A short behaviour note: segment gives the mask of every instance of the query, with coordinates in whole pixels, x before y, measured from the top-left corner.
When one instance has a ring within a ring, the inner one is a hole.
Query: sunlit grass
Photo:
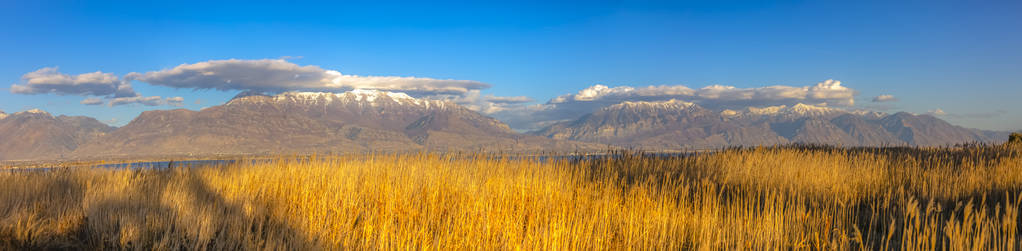
[[[82,168],[41,172],[0,172],[0,248],[76,248],[203,249],[587,249],[892,249],[1015,250],[1019,248],[1019,212],[1022,193],[1022,156],[1017,149],[1005,146],[919,149],[909,148],[852,149],[805,147],[738,149],[684,157],[645,155],[621,152],[605,157],[575,158],[504,157],[468,154],[377,154],[280,159],[270,162],[241,162],[235,165],[164,170],[114,170]]]

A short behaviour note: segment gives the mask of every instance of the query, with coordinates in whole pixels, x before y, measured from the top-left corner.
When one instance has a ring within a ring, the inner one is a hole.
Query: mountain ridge
[[[577,119],[555,123],[541,130],[523,134],[515,132],[502,122],[449,101],[414,98],[405,94],[380,91],[356,90],[342,93],[288,92],[272,95],[257,93],[242,93],[221,105],[195,110],[180,109],[144,111],[125,126],[115,128],[88,117],[54,116],[37,109],[8,114],[0,111],[0,159],[82,158],[178,155],[265,154],[326,152],[342,153],[376,151],[389,152],[425,151],[597,151],[615,147],[661,151],[797,143],[811,143],[850,146],[916,145],[925,146],[973,142],[995,142],[1006,138],[1009,133],[963,128],[929,115],[917,115],[903,112],[888,114],[870,111],[853,111],[803,104],[788,106],[749,107],[737,110],[714,110],[681,100],[623,102],[607,106]]]
[[[400,151],[431,151],[508,150],[521,151],[598,149],[598,144],[560,141],[513,132],[506,124],[448,101],[419,99],[400,93],[356,90],[343,93],[288,92],[275,95],[248,95],[237,97],[221,105],[194,111],[184,109],[147,111],[116,131],[75,151],[74,155],[79,157],[100,156],[179,154],[250,154],[331,152],[339,153],[375,151],[393,152]]]
[[[746,146],[794,143],[826,144],[848,146],[904,145],[926,146],[945,145],[974,142],[992,142],[1001,140],[1006,133],[965,128],[953,125],[930,115],[915,115],[903,112],[891,114],[868,111],[847,111],[835,108],[798,103],[791,106],[748,107],[741,110],[710,110],[691,103],[679,109],[669,109],[670,105],[685,101],[670,100],[657,102],[628,102],[608,106],[574,120],[556,123],[531,134],[557,139],[604,143],[641,149],[712,148],[727,146]]]
[[[54,116],[46,112],[36,109],[31,110],[0,116],[0,160],[9,159],[33,159],[59,157],[69,154],[75,149],[116,129],[92,118],[81,116]]]

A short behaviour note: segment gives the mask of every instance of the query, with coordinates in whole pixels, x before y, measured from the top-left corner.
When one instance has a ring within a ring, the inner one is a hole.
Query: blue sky
[[[855,105],[847,108],[926,113],[941,110],[940,118],[968,127],[1002,130],[1022,130],[1022,18],[1022,1],[897,2],[835,2],[711,1],[666,3],[648,2],[514,2],[510,3],[412,2],[263,3],[243,2],[156,2],[2,2],[0,23],[0,110],[10,113],[37,107],[55,114],[90,116],[120,126],[144,111],[154,109],[195,109],[224,103],[241,90],[219,91],[180,85],[158,85],[136,80],[130,84],[142,96],[183,97],[180,107],[165,105],[81,105],[86,96],[69,94],[14,94],[10,86],[25,83],[22,76],[45,67],[57,67],[61,74],[75,75],[99,71],[122,77],[133,72],[143,73],[214,60],[236,59],[249,60],[286,58],[291,63],[356,75],[396,76],[477,81],[491,86],[480,90],[483,95],[531,97],[537,104],[596,85],[619,86],[682,85],[696,89],[714,84],[750,88],[776,85],[808,87],[832,78],[855,91]],[[896,101],[877,103],[870,101],[877,95],[894,95]]]

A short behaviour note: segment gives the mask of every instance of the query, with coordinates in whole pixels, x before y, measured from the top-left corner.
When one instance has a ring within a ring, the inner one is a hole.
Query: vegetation
[[[791,146],[774,148],[728,149],[716,153],[676,156],[616,152],[607,156],[578,158],[440,154],[334,156],[303,158],[283,158],[270,162],[243,161],[225,166],[155,170],[68,169],[52,171],[0,172],[0,249],[75,248],[100,249],[428,249],[607,249],[635,248],[688,249],[797,249],[1016,250],[1020,248],[1019,211],[1022,200],[1022,155],[1017,148],[998,146],[972,146],[949,148],[842,148]]]
[[[1016,132],[1009,134],[1009,138],[1008,142],[1014,144],[1022,143],[1022,133]]]

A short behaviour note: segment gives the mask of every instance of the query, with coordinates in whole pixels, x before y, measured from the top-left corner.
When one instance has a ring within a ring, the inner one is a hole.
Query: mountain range
[[[557,139],[602,143],[624,147],[653,150],[666,149],[705,149],[726,146],[748,146],[796,143],[823,144],[846,146],[872,146],[891,145],[934,146],[973,142],[992,142],[1005,140],[1008,133],[970,129],[952,125],[938,118],[928,115],[918,115],[902,112],[891,114],[867,111],[848,111],[826,107],[801,104],[790,106],[748,107],[742,110],[710,110],[693,103],[675,100],[656,102],[626,102],[609,106],[575,120],[557,123],[531,134]]]
[[[903,145],[941,145],[970,142],[990,142],[1006,139],[1008,133],[976,130],[958,127],[932,116],[905,113],[851,112],[839,109],[801,104],[791,106],[749,107],[739,110],[711,110],[693,103],[676,100],[657,102],[626,102],[609,106],[571,121],[564,121],[534,132],[517,133],[502,122],[448,101],[415,98],[402,93],[356,90],[342,93],[288,92],[275,95],[243,93],[224,104],[196,111],[183,109],[146,111],[123,127],[114,128],[88,117],[55,116],[36,110],[7,114],[0,112],[0,160],[176,156],[181,155],[321,153],[437,151],[497,151],[504,152],[573,151],[601,151],[613,146],[649,150],[683,150],[793,143],[816,143],[847,146]]]
[[[116,129],[89,117],[77,116],[53,116],[41,110],[34,109],[8,115],[0,111],[0,160],[9,159],[25,159],[58,158],[65,157],[80,146],[115,130]]]
[[[503,123],[448,101],[417,99],[402,93],[357,90],[343,93],[289,92],[273,96],[261,95],[240,95],[225,104],[194,111],[184,109],[147,111],[123,127],[76,150],[74,156],[156,156],[166,154],[253,154],[332,152],[336,153],[378,151],[383,152],[414,151],[525,151],[556,150],[566,151],[598,149],[598,144],[554,140],[541,137],[516,133]]]

